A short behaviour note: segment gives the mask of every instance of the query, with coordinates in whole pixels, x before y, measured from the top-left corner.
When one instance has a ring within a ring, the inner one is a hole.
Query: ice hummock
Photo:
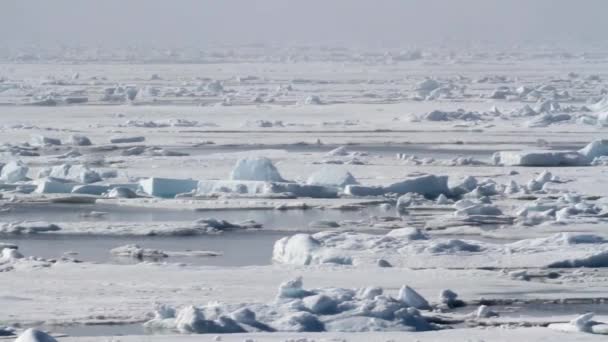
[[[396,298],[384,294],[382,288],[377,287],[357,289],[333,288],[304,289],[301,276],[280,284],[278,294],[275,301],[265,304],[258,303],[248,304],[232,304],[212,303],[202,307],[187,305],[177,311],[165,305],[158,306],[152,320],[143,324],[149,330],[172,331],[187,334],[215,333],[219,334],[252,331],[281,332],[356,332],[385,330],[400,331],[426,331],[440,329],[439,325],[430,322],[412,305],[420,306],[425,310],[432,309],[426,300],[409,287],[408,293],[405,297],[401,294]]]

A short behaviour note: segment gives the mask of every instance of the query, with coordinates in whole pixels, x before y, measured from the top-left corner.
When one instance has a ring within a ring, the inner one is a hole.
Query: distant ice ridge
[[[163,305],[156,307],[155,318],[143,324],[145,328],[152,331],[173,331],[181,333],[214,333],[218,334],[261,331],[272,332],[319,332],[324,331],[347,332],[382,331],[424,331],[441,329],[443,326],[430,322],[423,314],[423,310],[430,310],[431,307],[427,300],[410,287],[404,286],[396,298],[386,294],[381,287],[372,287],[357,289],[334,288],[304,289],[301,277],[280,284],[276,300],[267,304],[248,304],[226,305],[219,303],[211,303],[204,307],[186,306],[179,310]]]

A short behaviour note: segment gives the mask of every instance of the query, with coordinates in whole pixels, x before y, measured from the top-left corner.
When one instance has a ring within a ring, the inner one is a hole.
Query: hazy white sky
[[[603,40],[608,30],[608,0],[0,0],[0,41],[6,46],[29,44],[110,45],[143,44],[162,47],[203,46],[208,43],[333,43],[338,42],[344,45],[391,45],[402,46],[424,42],[465,41],[489,40],[494,42],[510,44],[525,40],[550,41],[572,40],[585,41]]]

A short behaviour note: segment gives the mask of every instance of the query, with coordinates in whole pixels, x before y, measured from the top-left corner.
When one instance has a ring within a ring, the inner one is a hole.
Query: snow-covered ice
[[[466,50],[424,45],[393,50],[378,36],[378,47],[231,45],[227,42],[202,49],[146,47],[75,49],[62,45],[0,49],[0,127],[3,139],[0,146],[0,309],[0,333],[25,341],[85,341],[112,340],[108,337],[66,335],[122,335],[120,341],[314,341],[325,340],[370,341],[404,340],[437,341],[482,340],[492,341],[593,340],[606,332],[607,313],[601,306],[608,290],[607,182],[603,174],[608,163],[606,70],[608,58],[601,45],[573,50],[565,40],[558,45],[514,45],[505,50],[472,43]],[[200,266],[193,258],[230,259],[235,266]],[[219,242],[206,249],[218,237],[239,239],[238,249]],[[104,262],[87,259],[89,249],[101,249]]]

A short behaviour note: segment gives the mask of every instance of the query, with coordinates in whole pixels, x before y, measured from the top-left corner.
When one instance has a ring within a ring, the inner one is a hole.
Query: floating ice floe
[[[347,185],[345,189],[345,194],[356,196],[377,196],[389,193],[403,194],[410,193],[416,193],[433,198],[438,196],[441,194],[451,194],[447,184],[448,176],[424,175],[420,176],[414,176],[402,181],[391,184],[387,186],[374,186],[352,185]]]
[[[582,149],[575,151],[556,151],[550,150],[528,151],[506,151],[496,152],[492,157],[493,161],[495,165],[513,166],[545,166],[549,167],[562,166],[585,166],[593,164],[594,160],[608,155],[608,140],[594,140]]]
[[[312,234],[296,234],[276,241],[273,250],[273,262],[280,264],[303,265],[323,264],[369,266],[377,265],[378,257],[397,267],[441,267],[446,268],[523,267],[608,267],[608,243],[603,237],[589,234],[576,234],[560,233],[547,238],[527,239],[507,244],[496,244],[478,241],[455,239],[426,239],[418,234],[404,235],[377,235],[361,233],[329,231]],[[570,259],[591,260],[588,262],[571,262]],[[565,261],[563,255],[569,255],[569,259]]]
[[[35,221],[25,221],[21,222],[5,223],[0,226],[0,233],[15,234],[32,234],[59,231],[61,230],[61,227],[47,222]]]
[[[238,223],[232,223],[227,221],[214,218],[203,218],[195,221],[194,225],[198,227],[210,228],[216,230],[221,230],[248,229],[255,229],[262,228],[262,225],[256,222],[251,220]]]
[[[383,289],[378,287],[357,289],[334,288],[304,289],[301,277],[280,284],[276,301],[265,304],[242,304],[226,305],[219,303],[211,303],[205,307],[186,306],[178,311],[165,305],[158,306],[154,318],[144,324],[145,329],[153,331],[170,331],[188,334],[255,332],[320,332],[324,331],[343,332],[386,331],[424,331],[440,329],[443,327],[430,322],[415,306],[431,309],[427,301],[408,286],[395,298],[383,293]]]
[[[114,248],[110,250],[111,254],[118,257],[126,257],[138,259],[160,259],[168,257],[166,253],[160,250],[153,249],[143,248],[138,245],[131,244]]]

